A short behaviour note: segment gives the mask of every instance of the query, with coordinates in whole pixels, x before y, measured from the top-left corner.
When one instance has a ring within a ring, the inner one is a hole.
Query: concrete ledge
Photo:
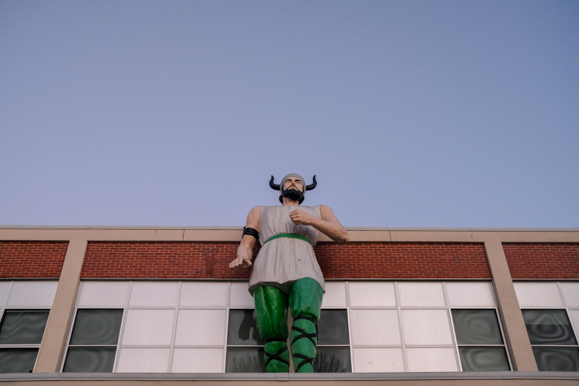
[[[406,373],[320,373],[313,374],[279,373],[227,373],[223,374],[203,373],[193,374],[171,373],[28,373],[0,374],[0,382],[60,381],[152,381],[156,382],[163,381],[219,381],[223,382],[256,381],[329,381],[333,382],[340,381],[352,382],[361,381],[379,381],[446,380],[450,381],[485,380],[564,380],[579,381],[579,372],[528,372],[506,371],[490,371],[488,372],[452,372]]]
[[[242,230],[244,226],[145,226],[127,225],[117,226],[95,225],[0,225],[0,229],[19,229],[42,230]],[[426,232],[430,231],[435,232],[539,232],[579,232],[579,228],[516,228],[482,227],[379,227],[346,226],[346,230],[359,231],[413,231]]]

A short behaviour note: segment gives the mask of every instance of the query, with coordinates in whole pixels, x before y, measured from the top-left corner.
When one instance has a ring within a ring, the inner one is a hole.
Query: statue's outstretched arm
[[[237,256],[229,265],[230,268],[234,268],[239,267],[243,268],[248,267],[252,265],[251,261],[253,248],[256,242],[256,238],[251,235],[245,234],[242,239],[237,251]],[[249,213],[247,218],[246,225],[247,228],[253,228],[259,231],[259,226],[261,210],[259,206],[252,209]]]
[[[315,228],[338,243],[345,243],[349,241],[348,233],[346,230],[335,216],[333,210],[327,206],[320,204],[321,219],[304,212],[298,209],[295,210],[290,213],[290,217],[293,222],[298,225],[308,225]]]

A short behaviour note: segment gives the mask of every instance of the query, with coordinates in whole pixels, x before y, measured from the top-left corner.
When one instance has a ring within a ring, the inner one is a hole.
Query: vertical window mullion
[[[231,294],[232,286],[230,281],[228,284],[228,292],[227,290],[228,295],[226,301],[226,316],[225,325],[223,350],[222,363],[222,373],[226,373],[226,362],[227,358],[228,340],[228,335],[229,321],[231,302]]]
[[[459,371],[463,371],[462,365],[462,361],[460,359],[460,355],[457,337],[456,336],[456,332],[454,324],[454,320],[452,316],[452,313],[449,300],[448,299],[447,289],[446,286],[446,282],[442,282],[443,292],[447,313],[450,323],[452,333],[451,336],[452,342],[455,350],[455,358]]]
[[[125,304],[123,310],[123,316],[120,329],[119,336],[117,344],[117,350],[113,367],[113,373],[117,372],[120,353],[122,347],[122,343],[126,326],[126,322],[129,308],[129,304],[132,291],[133,283],[135,282],[131,281],[129,283],[128,293],[125,300]]]
[[[182,283],[183,282],[179,281],[178,288],[176,305],[174,310],[174,314],[170,346],[168,362],[167,373],[172,373],[172,365],[174,353],[177,328],[178,319],[180,310],[180,302]]]
[[[404,364],[404,371],[407,372],[409,371],[408,360],[405,339],[404,330],[402,316],[401,308],[400,293],[398,285],[398,282],[394,282],[394,287],[396,303],[398,318],[399,329],[401,345]]]
[[[346,293],[346,307],[348,326],[348,336],[350,344],[349,343],[350,357],[352,373],[356,373],[354,355],[353,350],[352,333],[352,329],[350,309],[350,298],[349,283],[347,280],[344,285]]]

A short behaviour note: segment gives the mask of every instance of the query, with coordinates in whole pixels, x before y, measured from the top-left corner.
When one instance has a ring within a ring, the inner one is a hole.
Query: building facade
[[[0,227],[0,382],[64,384],[68,382],[138,384],[145,382],[176,384],[193,382],[226,383],[245,381],[266,384],[282,381],[301,383],[306,381],[327,382],[429,385],[459,382],[466,385],[491,384],[567,385],[579,382],[579,229],[409,229],[349,228],[350,243],[339,245],[322,236],[315,252],[327,281],[320,322],[316,374],[263,374],[263,343],[256,332],[252,299],[247,290],[250,269],[228,269],[229,262],[234,258],[242,231],[239,227],[139,228],[96,228]]]

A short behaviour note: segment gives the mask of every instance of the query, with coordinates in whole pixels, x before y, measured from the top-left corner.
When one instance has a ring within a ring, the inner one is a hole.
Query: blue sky
[[[416,227],[579,227],[579,1],[564,1],[54,1],[0,0],[0,225],[88,225],[243,226],[248,212],[254,205],[277,205],[277,193],[268,187],[269,176],[298,172],[310,183],[312,174],[318,175],[319,188],[307,194],[304,205],[327,204],[345,226]]]

